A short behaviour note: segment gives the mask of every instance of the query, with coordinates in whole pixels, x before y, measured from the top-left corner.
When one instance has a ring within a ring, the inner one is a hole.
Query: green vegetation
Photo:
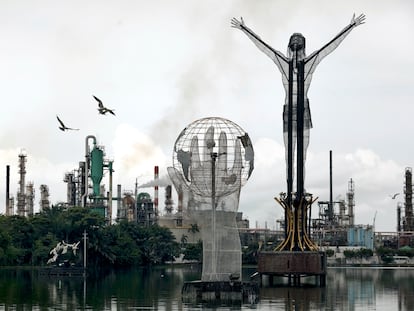
[[[362,258],[366,259],[372,257],[373,255],[373,251],[370,249],[365,248],[361,248],[358,250],[344,250],[344,254],[345,258],[358,258],[362,259]]]
[[[186,260],[202,262],[202,257],[203,253],[202,251],[203,245],[201,240],[199,240],[198,243],[194,244],[186,244],[185,247],[182,252],[184,256],[183,257],[184,260]]]
[[[332,249],[327,249],[326,252],[327,257],[332,257],[335,253],[336,252]]]
[[[116,267],[123,267],[135,265],[164,264],[180,254],[179,244],[169,229],[157,226],[143,227],[133,223],[123,222],[113,225],[106,225],[102,216],[86,208],[75,207],[67,209],[59,206],[55,206],[49,209],[28,218],[19,216],[0,216],[0,265],[8,265],[12,266],[23,265],[46,265],[47,260],[52,256],[48,253],[62,240],[68,243],[82,241],[83,233],[87,232],[87,263],[89,267],[102,267],[108,265]],[[83,242],[81,242],[78,251],[81,255],[71,259],[80,266],[83,261]],[[65,254],[65,258],[68,258],[74,254]]]
[[[414,257],[414,248],[408,247],[409,246],[405,246],[398,249],[391,248],[385,247],[380,247],[376,249],[377,254],[378,254],[381,258],[384,263],[391,263],[394,261],[393,256],[406,256],[410,258]]]

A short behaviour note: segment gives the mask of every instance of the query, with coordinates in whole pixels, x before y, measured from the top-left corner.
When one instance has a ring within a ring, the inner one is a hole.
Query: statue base
[[[46,267],[42,267],[40,270],[40,276],[57,277],[86,277],[87,273],[85,268],[81,267],[63,267],[50,266]]]
[[[258,272],[261,277],[261,281],[263,281],[262,276],[266,275],[269,276],[269,285],[273,285],[274,277],[276,276],[288,278],[288,284],[291,285],[297,286],[301,285],[301,277],[315,276],[315,282],[321,286],[326,286],[326,253],[319,251],[282,251],[278,252],[260,252],[258,258]]]
[[[211,282],[203,281],[193,281],[191,282],[185,282],[182,289],[182,298],[184,302],[198,302],[241,303],[243,302],[254,303],[258,302],[259,292],[259,285],[254,282],[246,282],[234,281],[236,282],[226,281]]]

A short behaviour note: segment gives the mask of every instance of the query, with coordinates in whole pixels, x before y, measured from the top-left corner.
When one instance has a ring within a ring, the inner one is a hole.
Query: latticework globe
[[[188,186],[197,194],[204,197],[209,197],[213,194],[218,197],[225,195],[238,190],[248,179],[253,169],[253,148],[249,137],[245,131],[239,126],[233,122],[223,118],[215,117],[210,117],[197,120],[190,124],[181,132],[174,145],[173,160],[173,166],[183,177]],[[215,178],[213,182],[213,175]]]

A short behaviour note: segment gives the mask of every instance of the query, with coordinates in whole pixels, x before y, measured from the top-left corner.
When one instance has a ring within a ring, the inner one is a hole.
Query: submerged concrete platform
[[[208,282],[199,280],[199,281],[185,282],[182,288],[182,299],[186,302],[209,302],[213,301],[232,302],[247,302],[252,303],[257,302],[259,295],[259,284],[255,282],[243,282],[237,281],[233,282],[229,281],[213,282]]]
[[[310,251],[279,251],[277,252],[260,252],[258,258],[258,272],[262,278],[263,274],[269,276],[269,282],[271,286],[273,282],[273,276],[283,276],[288,278],[289,285],[297,286],[301,284],[301,278],[303,277],[314,276],[317,283],[321,286],[326,286],[326,252]]]
[[[51,266],[53,267],[44,267],[39,270],[40,276],[59,277],[85,277],[87,273],[85,268],[81,267],[55,267]]]

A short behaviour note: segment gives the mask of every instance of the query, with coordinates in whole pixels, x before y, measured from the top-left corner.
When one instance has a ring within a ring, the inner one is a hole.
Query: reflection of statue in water
[[[187,210],[200,227],[203,243],[203,260],[202,281],[226,281],[235,280],[241,277],[241,251],[240,240],[236,220],[236,215],[239,203],[240,189],[250,176],[253,168],[254,153],[250,138],[242,129],[231,121],[220,118],[204,118],[194,122],[184,129],[179,136],[174,147],[173,163],[175,167],[169,167],[168,172],[178,192],[183,194]]]
[[[296,140],[301,134],[297,132],[302,130],[303,134],[303,164],[306,157],[306,152],[309,142],[309,131],[312,126],[311,116],[307,94],[314,71],[321,60],[335,49],[353,29],[359,25],[364,23],[365,17],[362,13],[358,18],[353,17],[350,24],[343,29],[339,34],[321,48],[315,51],[310,55],[306,57],[305,50],[305,39],[301,33],[294,33],[290,38],[287,52],[287,56],[278,51],[273,49],[249,28],[245,25],[243,19],[239,20],[232,18],[231,23],[232,27],[242,30],[253,42],[259,49],[272,59],[282,74],[282,80],[286,94],[283,116],[283,125],[284,139],[286,154],[287,168],[291,167],[292,171],[291,175],[293,183],[293,162],[289,163],[289,150],[291,150],[291,161],[294,161]],[[303,128],[299,130],[297,122],[300,113],[303,113]],[[302,112],[297,109],[302,105]],[[289,192],[293,189],[288,184]],[[287,175],[288,180],[290,175],[288,170]],[[289,139],[289,132],[291,132],[291,139]],[[291,125],[291,130],[288,129]]]

